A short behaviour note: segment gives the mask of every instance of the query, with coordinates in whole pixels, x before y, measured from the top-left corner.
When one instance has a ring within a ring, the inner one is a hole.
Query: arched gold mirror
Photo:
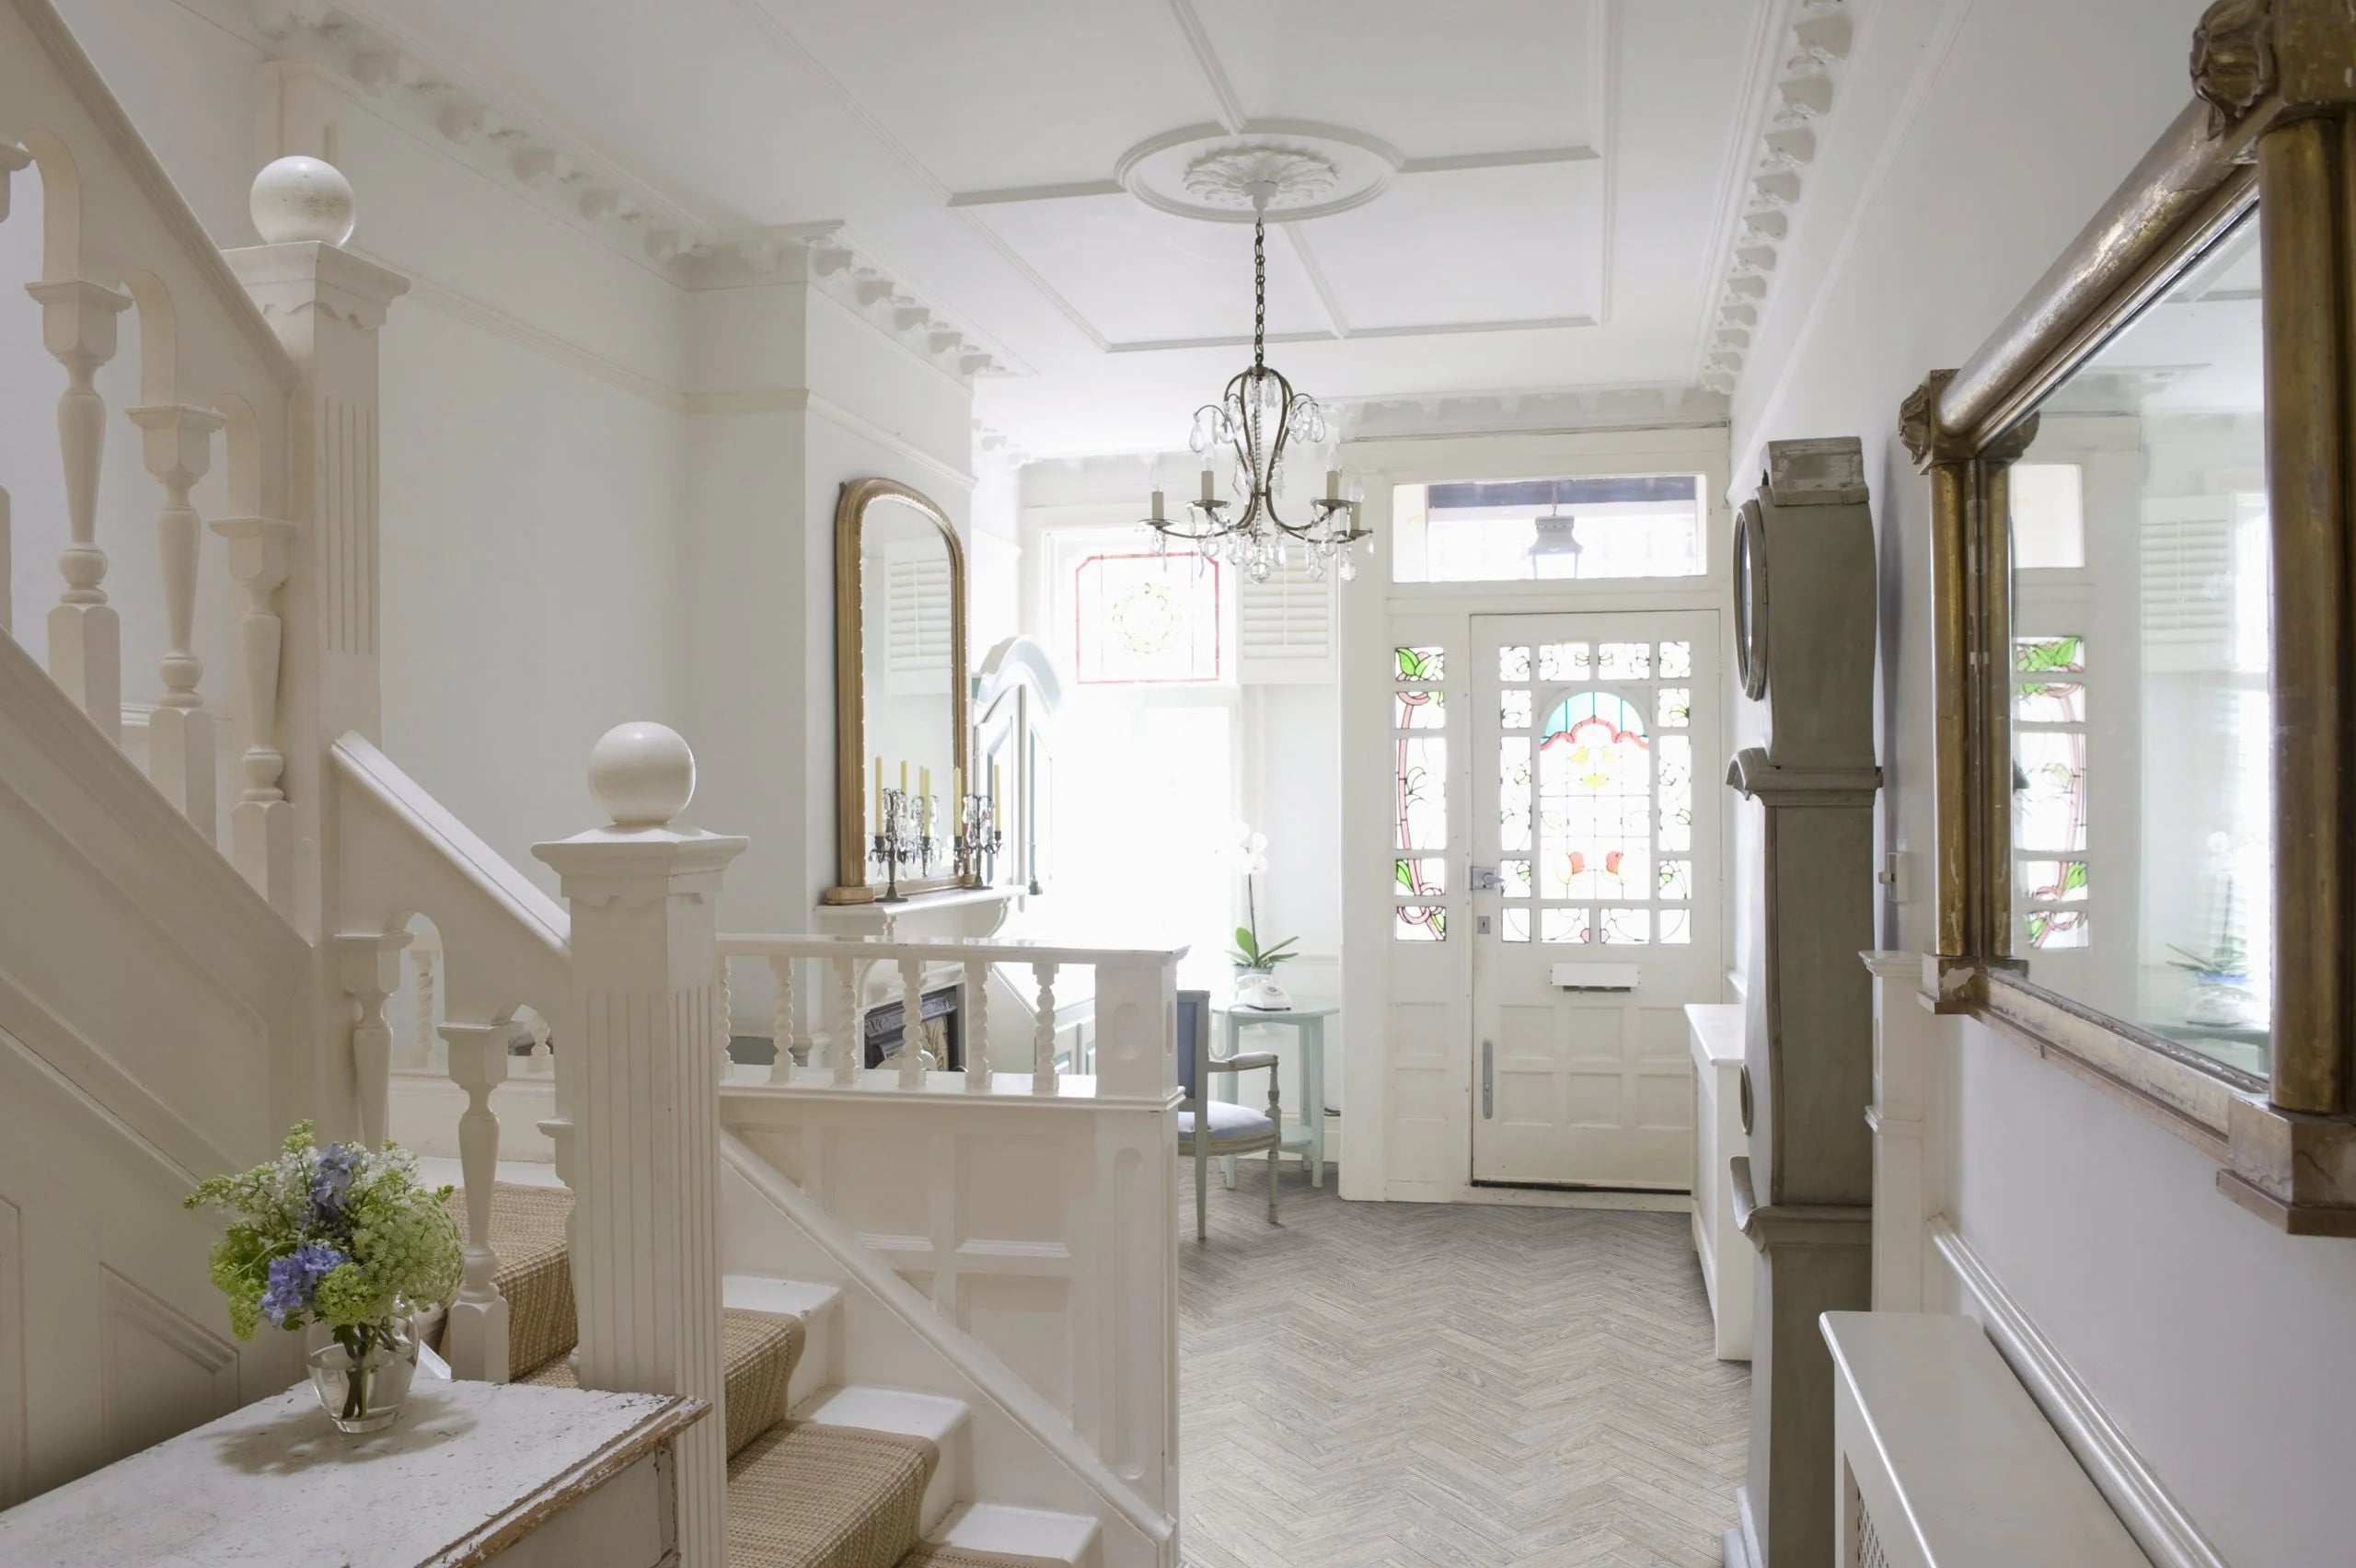
[[[865,903],[973,883],[976,866],[960,833],[964,799],[974,792],[967,778],[968,695],[963,554],[951,520],[929,497],[892,480],[868,478],[847,482],[839,494],[836,527],[837,582],[838,883],[826,894],[829,904]]]

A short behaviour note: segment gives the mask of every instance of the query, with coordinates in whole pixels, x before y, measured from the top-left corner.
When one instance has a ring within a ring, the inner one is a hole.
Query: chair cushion
[[[1264,1112],[1254,1111],[1239,1104],[1213,1101],[1207,1109],[1211,1143],[1215,1146],[1225,1141],[1248,1139],[1267,1135],[1273,1131],[1273,1124]],[[1177,1136],[1183,1141],[1192,1139],[1195,1118],[1191,1112],[1182,1111],[1178,1113]]]

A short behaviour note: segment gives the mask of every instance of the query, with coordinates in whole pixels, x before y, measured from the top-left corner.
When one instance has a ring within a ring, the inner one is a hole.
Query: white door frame
[[[1475,1187],[1472,1182],[1472,1054],[1470,943],[1402,943],[1392,937],[1392,648],[1403,641],[1457,649],[1441,685],[1453,703],[1470,706],[1470,663],[1463,656],[1474,614],[1725,609],[1729,601],[1727,427],[1694,428],[1351,443],[1343,466],[1366,483],[1365,520],[1375,531],[1375,556],[1340,594],[1343,814],[1343,993],[1348,1004],[1341,1195],[1353,1199],[1638,1207],[1683,1206],[1686,1198]],[[1390,553],[1393,486],[1461,480],[1646,474],[1691,471],[1703,475],[1707,573],[1700,577],[1562,582],[1392,584]],[[1472,918],[1466,885],[1471,774],[1469,744],[1450,732],[1447,763],[1449,876],[1440,902],[1461,928]],[[1715,800],[1725,846],[1734,845],[1731,796],[1712,788],[1725,759],[1696,757],[1697,810]],[[1721,882],[1721,968],[1732,964],[1731,867]],[[1728,616],[1721,615],[1720,670],[1733,671]],[[1403,1004],[1414,1009],[1412,1029],[1393,1028],[1393,1011]]]

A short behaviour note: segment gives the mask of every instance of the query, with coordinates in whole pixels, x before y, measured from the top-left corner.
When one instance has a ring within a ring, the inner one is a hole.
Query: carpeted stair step
[[[799,1317],[731,1309],[724,1318],[725,1406],[728,1453],[733,1458],[787,1414],[790,1381],[805,1343],[805,1329]],[[519,1380],[544,1387],[578,1387],[570,1355],[560,1355]]]
[[[491,1202],[491,1245],[500,1260],[493,1280],[509,1305],[509,1370],[516,1380],[570,1351],[577,1341],[577,1316],[565,1229],[574,1202],[570,1188],[502,1182],[495,1184]],[[454,1191],[446,1204],[463,1239],[468,1234],[464,1191]]]
[[[895,1568],[918,1541],[925,1491],[941,1461],[938,1446],[923,1436],[790,1419],[771,1427],[729,1463],[726,1556],[728,1568]]]
[[[971,1474],[968,1408],[962,1401],[937,1395],[867,1385],[853,1385],[827,1390],[793,1407],[792,1419],[924,1439],[941,1458],[925,1490],[916,1535],[930,1539],[957,1501]]]

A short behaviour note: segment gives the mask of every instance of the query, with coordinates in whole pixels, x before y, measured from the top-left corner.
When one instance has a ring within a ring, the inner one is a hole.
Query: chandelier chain
[[[1254,342],[1254,370],[1265,370],[1265,220],[1255,217],[1254,232],[1255,297]]]

